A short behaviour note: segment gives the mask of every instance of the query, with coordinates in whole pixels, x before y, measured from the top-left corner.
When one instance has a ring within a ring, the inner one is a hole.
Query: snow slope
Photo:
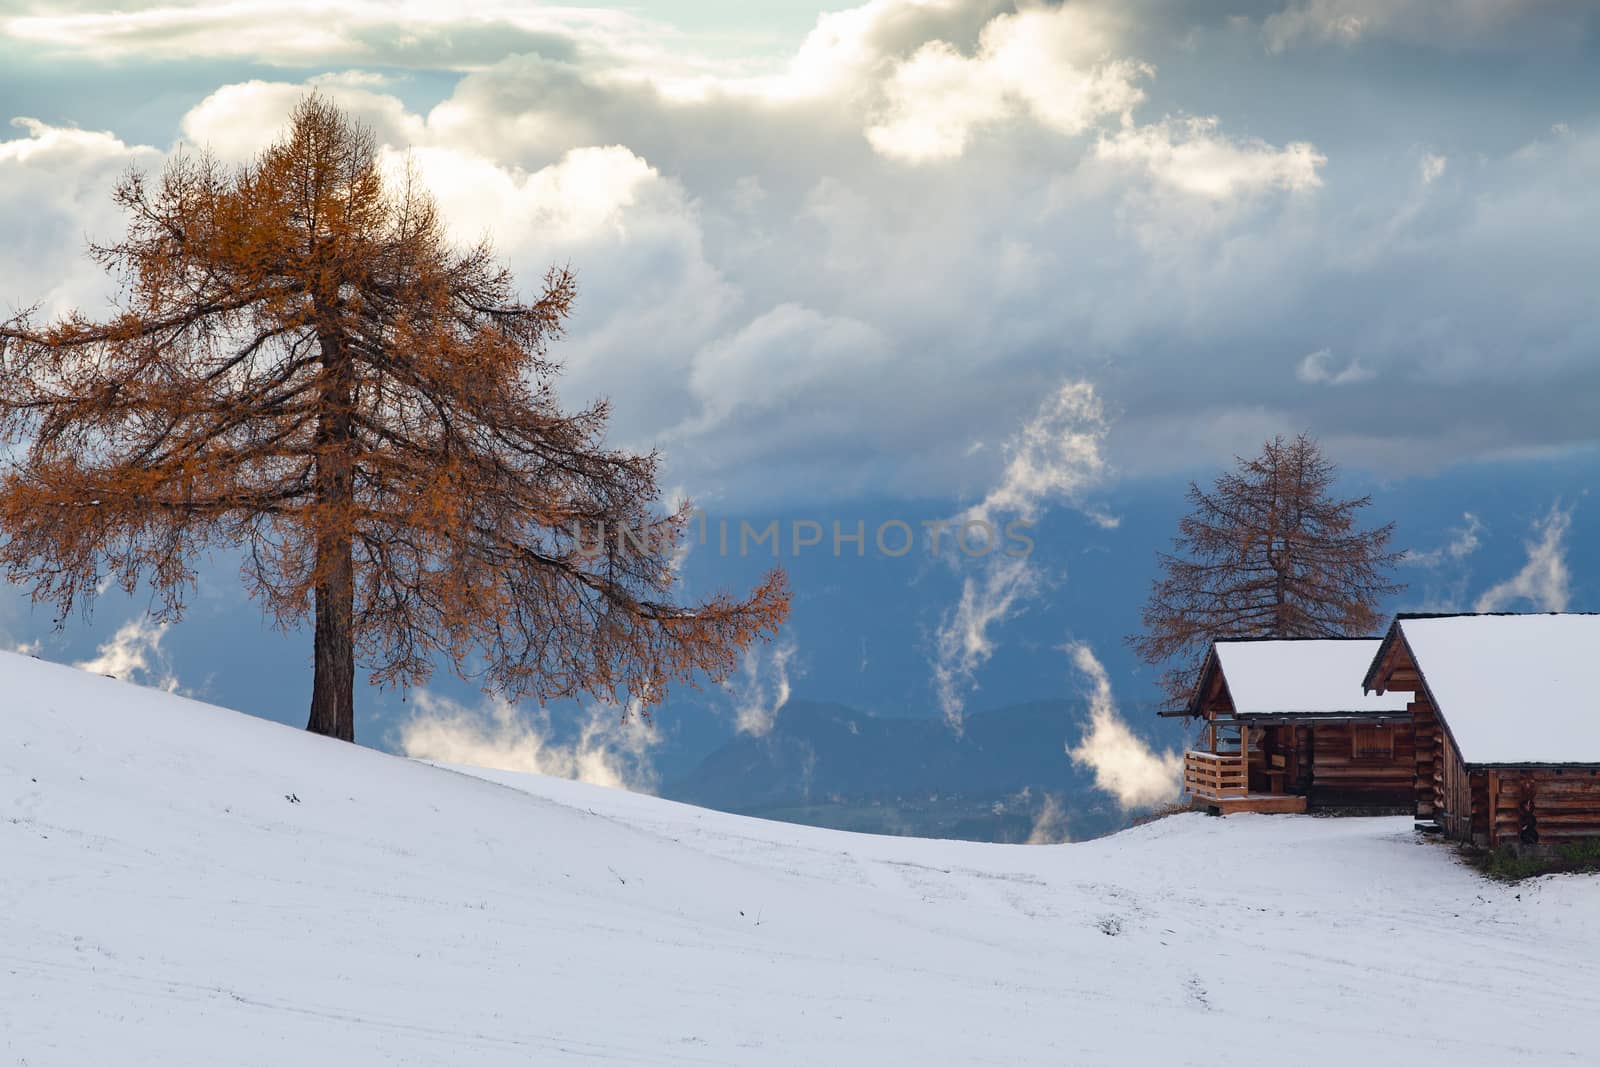
[[[1600,1040],[1600,883],[1565,876],[1509,888],[1479,881],[1440,846],[1415,840],[1407,820],[1182,815],[1089,844],[1028,847],[869,837],[747,819],[562,781],[484,772],[480,778],[306,735],[287,727],[18,656],[0,655],[0,1065],[25,1064],[792,1064],[1589,1063]]]

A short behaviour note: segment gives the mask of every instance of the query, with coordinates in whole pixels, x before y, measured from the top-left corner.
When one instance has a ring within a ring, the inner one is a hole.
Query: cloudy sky
[[[0,27],[0,223],[0,306],[105,307],[109,285],[83,257],[84,241],[119,231],[106,191],[128,166],[155,168],[181,145],[240,161],[275,136],[290,105],[313,86],[372,124],[393,164],[414,160],[463,240],[486,233],[524,279],[569,261],[581,278],[562,388],[571,401],[610,395],[617,441],[665,450],[669,485],[731,515],[906,502],[1025,516],[1064,507],[1091,519],[1082,528],[1137,541],[1141,560],[1171,529],[1118,521],[1117,497],[1210,470],[1274,433],[1311,429],[1357,478],[1435,487],[1437,527],[1412,530],[1420,567],[1459,564],[1487,527],[1529,558],[1558,523],[1562,567],[1600,418],[1600,18],[1591,4],[1553,0],[1230,0],[1010,3],[993,0],[883,0],[826,9],[796,0],[649,0],[609,7],[498,2],[182,3],[10,0]],[[1008,617],[1040,577],[988,570],[951,577],[950,611],[929,618],[915,656],[935,662],[922,694],[976,681]],[[1565,464],[1561,493],[1493,510],[1472,487],[1504,484],[1509,464]],[[1468,606],[1516,567],[1468,586],[1423,584]]]

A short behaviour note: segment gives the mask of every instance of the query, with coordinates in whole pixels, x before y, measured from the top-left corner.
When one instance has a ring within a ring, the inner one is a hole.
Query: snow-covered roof
[[[1383,714],[1403,713],[1411,697],[1408,693],[1364,694],[1361,680],[1381,644],[1380,640],[1310,640],[1270,640],[1218,641],[1213,646],[1237,715],[1321,714],[1354,713]]]
[[[1600,763],[1600,614],[1491,614],[1424,618],[1400,617],[1396,622],[1441,716],[1445,720],[1466,763]]]

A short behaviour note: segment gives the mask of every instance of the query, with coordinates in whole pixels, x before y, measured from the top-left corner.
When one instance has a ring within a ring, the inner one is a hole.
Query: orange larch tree
[[[372,134],[315,95],[295,108],[286,136],[247,166],[230,171],[208,156],[176,155],[156,182],[132,172],[114,194],[131,219],[124,240],[92,251],[122,282],[118,313],[102,323],[77,313],[39,327],[26,312],[0,327],[0,436],[18,457],[0,481],[0,568],[59,610],[58,626],[109,580],[130,592],[148,581],[162,618],[180,617],[198,558],[215,549],[240,549],[244,582],[284,628],[314,618],[314,672],[308,729],[352,741],[357,657],[377,684],[408,686],[426,681],[438,661],[510,697],[660,700],[670,682],[725,676],[751,641],[771,636],[788,612],[785,576],[775,569],[743,600],[722,593],[694,606],[673,603],[675,550],[687,532],[689,507],[658,511],[657,456],[605,448],[606,403],[564,412],[551,387],[561,367],[547,354],[575,299],[572,274],[551,270],[536,301],[524,302],[488,247],[453,248],[432,200],[413,180],[385,181]]]
[[[1236,469],[1220,476],[1209,492],[1191,482],[1187,494],[1192,511],[1181,519],[1173,551],[1157,556],[1162,573],[1155,581],[1142,615],[1144,631],[1127,639],[1146,663],[1167,667],[1161,681],[1171,707],[1186,705],[1210,642],[1228,637],[1322,638],[1370,636],[1382,620],[1377,611],[1383,599],[1404,589],[1389,578],[1401,554],[1389,549],[1393,523],[1365,529],[1357,524],[1371,497],[1339,498],[1332,494],[1338,470],[1309,435],[1278,437],[1265,443],[1259,457],[1236,459]]]

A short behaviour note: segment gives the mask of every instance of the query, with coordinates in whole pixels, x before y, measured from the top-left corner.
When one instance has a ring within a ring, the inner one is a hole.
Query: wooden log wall
[[[1307,796],[1311,807],[1333,807],[1412,808],[1415,795],[1416,754],[1413,725],[1403,720],[1383,723],[1381,736],[1388,741],[1388,755],[1357,754],[1357,730],[1373,728],[1373,722],[1326,721],[1304,724],[1276,724],[1258,728],[1250,749],[1249,781],[1251,792],[1280,792]]]
[[[1417,757],[1413,726],[1407,722],[1386,723],[1381,727],[1393,749],[1390,756],[1357,755],[1356,736],[1359,724],[1323,722],[1310,727],[1312,751],[1309,797],[1312,806],[1358,806],[1411,808],[1414,801]]]
[[[1600,768],[1578,767],[1522,768],[1491,767],[1479,772],[1484,779],[1482,816],[1478,821],[1481,842],[1493,847],[1510,844],[1556,844],[1580,838],[1600,838]]]
[[[1441,790],[1439,779],[1439,739],[1441,732],[1436,714],[1423,694],[1417,692],[1408,707],[1412,717],[1414,750],[1415,754],[1414,777],[1415,819],[1432,821],[1437,810],[1437,798]]]
[[[1437,733],[1437,756],[1435,760],[1433,799],[1435,820],[1447,836],[1462,841],[1473,841],[1474,789],[1472,778],[1456,750],[1448,732],[1441,729]],[[1480,785],[1484,799],[1480,802],[1479,811],[1486,805],[1487,789]]]

